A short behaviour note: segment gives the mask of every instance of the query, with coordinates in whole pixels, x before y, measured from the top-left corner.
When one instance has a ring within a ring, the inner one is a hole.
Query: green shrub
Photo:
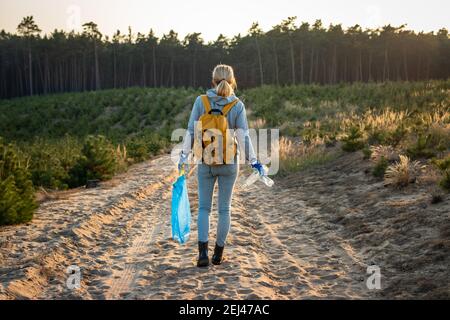
[[[153,155],[156,155],[160,153],[163,149],[168,147],[169,145],[168,141],[164,138],[157,134],[153,134],[148,137],[148,148],[149,152]]]
[[[383,144],[385,140],[385,133],[381,130],[370,130],[368,133],[368,137],[367,141],[369,145],[374,145]]]
[[[126,144],[128,152],[129,157],[131,158],[133,162],[139,162],[148,159],[149,155],[147,144],[145,142],[142,138],[131,138]]]
[[[150,156],[159,154],[163,150],[169,146],[168,140],[156,133],[148,133],[150,134],[145,134],[128,139],[126,143],[127,148],[128,152],[128,156],[135,162],[139,162],[150,158]]]
[[[16,149],[11,145],[4,145],[0,138],[0,225],[10,225],[30,221],[37,206],[35,199],[34,190],[27,167],[19,160]]]
[[[349,152],[355,152],[355,151],[363,149],[365,145],[365,143],[363,139],[363,135],[358,127],[355,126],[350,128],[349,132],[346,137],[342,139],[343,144],[342,147],[343,150]]]
[[[374,167],[372,171],[373,176],[380,178],[384,177],[384,176],[389,165],[389,161],[384,157],[382,156],[377,162]]]
[[[34,185],[52,189],[64,190],[68,188],[69,171],[80,157],[82,144],[78,141],[80,140],[66,135],[64,138],[56,139],[48,139],[38,138],[26,143],[21,143],[19,146],[23,153],[30,159],[29,164],[29,169],[32,179]]]
[[[406,137],[407,131],[403,125],[400,125],[394,129],[389,130],[383,129],[379,129],[369,130],[368,135],[368,143],[371,145],[387,145],[396,146]]]
[[[445,126],[445,125],[434,124],[429,127],[427,132],[429,136],[428,140],[430,146],[432,146],[437,153],[444,153],[450,150],[450,125]]]
[[[105,137],[100,135],[101,136],[88,136],[85,140],[83,147],[81,151],[81,156],[69,173],[70,177],[69,183],[70,187],[78,187],[86,184],[87,180],[91,180],[95,179],[104,180],[110,179],[117,171],[119,167],[119,163],[116,151],[113,145]]]
[[[426,158],[428,159],[436,156],[436,150],[434,149],[435,145],[433,145],[432,140],[432,136],[429,134],[419,134],[419,135],[416,140],[415,143],[408,147],[407,148],[407,152],[406,152],[409,157],[413,159]]]
[[[36,186],[41,186],[53,189],[60,189],[64,190],[68,187],[65,181],[67,181],[69,177],[68,172],[63,168],[61,163],[59,159],[51,152],[47,150],[43,149],[39,150],[39,149],[31,153],[31,165],[30,170],[33,183]]]
[[[364,155],[364,159],[370,159],[372,155],[372,151],[369,146],[365,146],[362,150],[362,151]]]
[[[450,191],[450,155],[446,157],[446,158],[438,160],[433,160],[436,165],[440,170],[443,176],[439,183],[440,186],[444,189],[448,191]]]
[[[439,183],[440,186],[444,189],[448,191],[450,191],[450,169],[447,169],[443,171],[443,177]]]
[[[400,125],[396,129],[392,131],[388,131],[387,135],[385,136],[385,140],[381,143],[384,144],[391,145],[395,147],[396,146],[403,140],[407,133],[407,131],[404,126]]]

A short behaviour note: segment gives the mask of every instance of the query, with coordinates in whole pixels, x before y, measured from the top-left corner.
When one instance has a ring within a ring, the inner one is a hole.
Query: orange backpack
[[[231,132],[228,128],[227,113],[240,101],[238,99],[225,106],[222,111],[218,109],[212,109],[207,95],[203,95],[201,97],[206,112],[200,118],[196,123],[194,138],[194,154],[197,159],[202,159],[203,163],[214,166],[225,164],[233,164],[237,151],[237,144]]]

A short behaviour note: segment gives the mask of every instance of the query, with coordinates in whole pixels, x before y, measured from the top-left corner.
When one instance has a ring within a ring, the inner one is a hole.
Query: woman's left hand
[[[189,171],[188,155],[186,155],[182,153],[180,156],[179,162],[178,165],[178,170],[180,175],[185,174]]]
[[[251,164],[252,168],[258,171],[258,172],[260,176],[264,176],[268,174],[265,171],[264,167],[259,161],[255,161],[255,162]]]

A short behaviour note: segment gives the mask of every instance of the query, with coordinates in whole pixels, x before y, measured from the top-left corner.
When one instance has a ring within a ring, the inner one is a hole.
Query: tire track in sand
[[[158,167],[159,173],[153,178],[160,181],[151,185],[152,192],[144,194],[142,198],[137,202],[133,209],[136,212],[133,218],[133,226],[134,234],[131,239],[131,245],[122,253],[121,257],[126,257],[125,261],[120,260],[115,262],[116,266],[111,277],[106,282],[109,289],[104,296],[108,299],[125,299],[132,293],[134,285],[145,265],[142,261],[142,257],[156,240],[162,229],[165,225],[170,224],[170,220],[166,219],[171,216],[167,214],[170,210],[171,185],[176,178],[175,172],[168,156],[161,157]]]

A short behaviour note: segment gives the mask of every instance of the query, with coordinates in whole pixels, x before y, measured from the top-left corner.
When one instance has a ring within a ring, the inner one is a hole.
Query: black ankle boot
[[[222,263],[223,259],[223,255],[224,247],[221,247],[216,243],[213,256],[212,259],[212,263],[215,265],[219,265]]]
[[[199,255],[197,265],[199,267],[206,267],[209,265],[208,248],[208,242],[198,242]]]

